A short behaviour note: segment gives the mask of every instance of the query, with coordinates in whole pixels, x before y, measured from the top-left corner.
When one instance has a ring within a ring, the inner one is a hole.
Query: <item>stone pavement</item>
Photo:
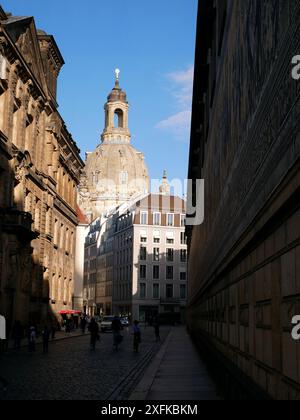
[[[29,353],[27,347],[17,351],[12,350],[4,354],[0,364],[0,376],[7,380],[8,386],[6,393],[2,391],[0,382],[0,400],[91,400],[128,399],[150,362],[162,346],[155,343],[154,328],[147,327],[142,329],[142,342],[139,354],[133,353],[133,338],[131,329],[124,330],[124,339],[119,352],[113,350],[113,339],[112,334],[101,334],[101,342],[97,346],[96,352],[90,351],[89,340],[89,335],[49,343],[49,354],[42,354],[42,346],[37,344],[36,353]],[[170,330],[169,328],[162,328],[162,336],[165,340]]]
[[[182,401],[186,401],[219,400],[216,388],[197,352],[191,339],[184,327],[173,328],[169,336],[154,360],[144,374],[142,379],[131,396],[130,400]]]

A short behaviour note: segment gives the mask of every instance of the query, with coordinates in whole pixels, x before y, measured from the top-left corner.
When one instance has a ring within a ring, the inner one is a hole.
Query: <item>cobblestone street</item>
[[[12,351],[4,355],[0,363],[0,376],[4,377],[9,383],[7,392],[0,392],[0,400],[87,400],[126,399],[154,355],[158,352],[160,345],[155,343],[154,329],[149,327],[142,330],[142,342],[139,354],[133,354],[131,329],[124,331],[124,340],[118,353],[112,349],[112,334],[101,334],[101,343],[97,344],[96,352],[91,352],[89,346],[89,335],[50,343],[49,348],[49,354],[43,356],[41,345],[38,345],[35,353],[31,355],[25,347],[19,353]],[[162,328],[161,334],[163,341],[170,330]]]

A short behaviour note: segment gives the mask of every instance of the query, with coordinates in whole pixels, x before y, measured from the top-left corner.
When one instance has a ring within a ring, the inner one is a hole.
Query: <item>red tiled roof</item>
[[[88,224],[88,220],[82,211],[79,207],[78,205],[77,207],[77,216],[79,224]]]

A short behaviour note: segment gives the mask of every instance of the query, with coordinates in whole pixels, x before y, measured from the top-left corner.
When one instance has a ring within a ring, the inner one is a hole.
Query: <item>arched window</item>
[[[114,115],[114,127],[117,128],[124,128],[124,118],[123,111],[120,109],[116,109]]]

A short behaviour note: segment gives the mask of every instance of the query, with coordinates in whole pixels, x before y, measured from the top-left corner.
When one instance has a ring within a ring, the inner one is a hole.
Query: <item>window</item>
[[[124,122],[123,111],[120,109],[116,109],[114,115],[114,127],[117,128],[124,128]]]
[[[185,215],[181,215],[181,227],[185,227],[186,225],[186,216]]]
[[[167,214],[167,226],[174,226],[174,214]]]
[[[97,256],[97,245],[95,245],[91,247],[90,252],[90,256],[93,257]]]
[[[153,234],[153,239],[154,243],[160,243],[160,231],[156,230],[158,231],[154,231]]]
[[[187,237],[185,233],[186,232],[181,232],[181,245],[186,245],[187,243]]]
[[[143,225],[147,225],[148,223],[148,213],[146,212],[141,212],[140,221],[141,224]]]
[[[186,285],[180,285],[180,298],[182,299],[186,299],[187,295]]]
[[[185,272],[180,272],[180,280],[182,281],[186,281],[187,279],[187,273]]]
[[[167,232],[166,239],[166,243],[169,244],[174,244],[174,233],[172,232]]]
[[[140,235],[141,237],[141,243],[147,243],[147,233],[148,232],[142,231]]]
[[[146,261],[147,252],[147,248],[143,246],[141,246],[140,251],[140,260],[142,261]]]
[[[167,261],[169,262],[173,262],[174,260],[174,249],[169,248],[168,250],[167,248],[166,257]]]
[[[146,267],[145,265],[141,265],[140,268],[140,278],[142,279],[146,279],[146,270],[147,272]]]
[[[159,280],[160,276],[160,267],[156,265],[154,266],[153,267],[153,279],[155,280]]]
[[[167,280],[173,280],[174,276],[174,270],[173,266],[167,266],[166,269],[166,276]]]
[[[160,249],[158,248],[154,248],[153,253],[153,259],[156,263],[157,262],[160,260]]]
[[[90,261],[90,270],[96,270],[97,261],[98,260],[94,259]]]
[[[140,286],[140,298],[142,299],[146,299],[146,285],[145,283],[141,283]]]
[[[166,298],[171,299],[173,298],[173,285],[171,284],[167,284],[166,287]]]
[[[181,250],[180,253],[180,261],[183,262],[187,262],[187,250]]]
[[[154,213],[153,218],[153,223],[155,226],[159,226],[161,223],[161,214],[159,213]]]
[[[157,284],[153,284],[153,299],[159,299],[160,297],[160,288],[159,284],[155,283]]]

